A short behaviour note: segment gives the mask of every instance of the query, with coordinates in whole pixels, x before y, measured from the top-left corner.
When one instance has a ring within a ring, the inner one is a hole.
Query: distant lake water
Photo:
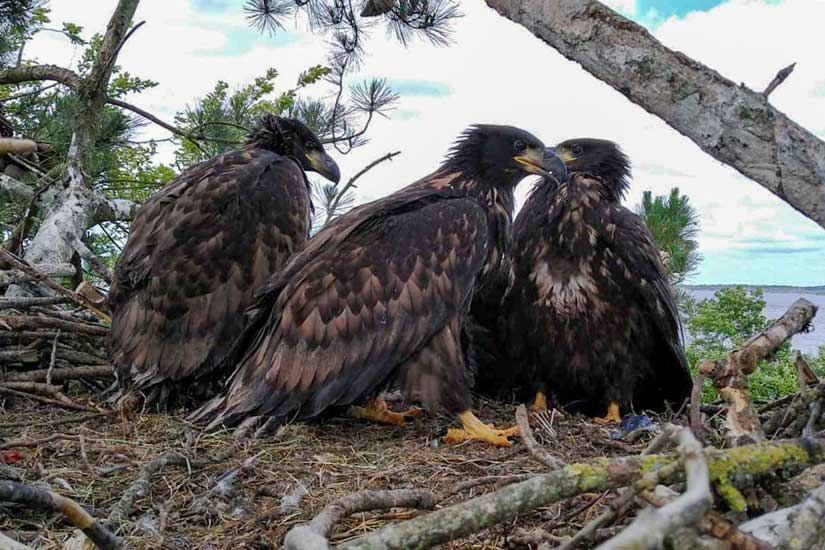
[[[818,353],[820,346],[825,346],[825,295],[817,294],[791,293],[776,293],[764,292],[763,298],[767,302],[762,314],[769,320],[776,319],[783,315],[794,301],[799,298],[805,298],[819,307],[819,311],[813,322],[815,329],[808,333],[795,335],[792,339],[792,347],[807,354],[814,355]],[[710,290],[689,289],[689,293],[698,301],[713,297],[714,292]],[[689,338],[687,330],[685,336]]]

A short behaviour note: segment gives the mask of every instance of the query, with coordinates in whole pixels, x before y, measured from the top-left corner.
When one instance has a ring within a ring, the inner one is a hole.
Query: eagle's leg
[[[501,430],[495,428],[494,424],[485,424],[479,419],[469,409],[457,414],[463,426],[463,429],[450,428],[442,440],[448,443],[457,443],[469,440],[476,440],[485,441],[496,446],[511,446],[512,442],[507,437],[520,434],[517,426]]]
[[[529,410],[532,412],[539,412],[548,410],[548,407],[546,395],[543,390],[539,389],[536,393],[533,403],[530,405]]]
[[[377,423],[400,426],[404,426],[408,418],[420,416],[423,411],[417,407],[412,407],[404,411],[398,412],[394,412],[389,409],[383,397],[379,396],[374,396],[365,407],[353,406],[349,408],[349,415],[355,418],[371,420]]]
[[[618,403],[612,400],[609,404],[607,414],[603,417],[598,418],[594,419],[595,423],[603,424],[612,423],[617,423],[621,422],[621,417]]]

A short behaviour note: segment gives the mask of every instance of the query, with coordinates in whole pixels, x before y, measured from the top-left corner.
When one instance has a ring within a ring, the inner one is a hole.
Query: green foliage
[[[698,250],[697,236],[699,228],[699,219],[698,214],[686,195],[681,195],[678,188],[672,188],[670,195],[653,197],[651,191],[644,191],[641,203],[636,206],[636,211],[643,219],[650,230],[659,249],[664,252],[666,268],[673,284],[680,284],[696,271],[701,260]]]
[[[0,69],[17,64],[18,56],[24,47],[26,42],[39,32],[44,31],[58,32],[66,36],[72,44],[82,45],[86,43],[81,36],[82,26],[69,22],[64,22],[61,29],[49,28],[45,26],[51,22],[49,16],[50,11],[44,0],[0,0]]]
[[[696,303],[687,323],[691,341],[685,352],[694,372],[700,361],[723,359],[729,351],[741,345],[753,335],[765,329],[771,323],[762,314],[765,302],[761,289],[748,290],[741,286],[717,290],[712,298]],[[790,342],[786,342],[777,351],[775,356],[764,362],[748,378],[754,400],[766,401],[797,391],[797,377],[795,363],[796,352],[792,350]],[[821,376],[825,375],[825,348],[821,348],[818,356],[806,358],[814,371]],[[703,393],[703,402],[710,402],[716,399],[716,392],[707,381]]]
[[[696,310],[687,324],[694,344],[706,354],[702,359],[715,359],[723,357],[726,351],[741,344],[752,335],[767,326],[765,317],[761,314],[766,302],[760,289],[748,290],[741,286],[721,289],[714,293],[714,298],[701,301],[696,306]]]
[[[197,163],[239,146],[247,133],[259,117],[266,113],[278,115],[291,112],[299,100],[296,95],[300,90],[317,82],[329,74],[330,69],[322,66],[313,66],[300,74],[295,87],[282,92],[273,98],[267,97],[275,92],[275,82],[278,77],[277,70],[270,68],[263,76],[255,78],[251,84],[231,91],[228,83],[219,80],[212,90],[175,117],[177,124],[189,134],[196,142],[186,139],[177,139],[178,145],[175,155],[178,169],[183,170]]]
[[[82,27],[76,24],[69,22],[64,22],[62,30],[63,34],[69,39],[72,44],[77,45],[81,45],[85,44],[85,42],[80,35],[82,31]]]

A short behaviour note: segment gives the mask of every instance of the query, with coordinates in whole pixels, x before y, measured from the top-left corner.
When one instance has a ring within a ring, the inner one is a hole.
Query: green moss
[[[744,512],[747,508],[746,500],[743,494],[728,480],[724,479],[717,482],[716,487],[717,492],[725,501],[731,510],[738,512]]]
[[[753,475],[775,470],[787,463],[794,462],[803,464],[808,462],[808,454],[798,446],[789,444],[764,444],[753,446],[747,446],[730,449],[722,458],[716,458],[709,461],[709,473],[718,493],[727,503],[732,510],[741,512],[746,509],[745,498],[733,484],[730,475],[735,472],[740,475]]]

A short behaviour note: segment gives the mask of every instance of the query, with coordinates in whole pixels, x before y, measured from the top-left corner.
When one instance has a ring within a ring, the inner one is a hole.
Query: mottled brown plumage
[[[315,136],[299,122],[266,115],[241,150],[228,152],[192,167],[147,200],[138,211],[126,246],[115,269],[115,279],[110,294],[113,318],[110,342],[112,356],[120,387],[144,393],[150,402],[166,405],[168,397],[199,398],[198,383],[214,383],[222,377],[213,370],[224,360],[233,340],[245,325],[244,309],[250,305],[254,291],[276,272],[307,238],[311,208],[309,188],[304,170],[315,170],[337,179],[337,169]]]
[[[638,216],[620,204],[629,176],[629,162],[614,143],[602,140],[582,139],[560,143],[556,151],[567,162],[570,173],[567,182],[545,181],[538,183],[514,223],[514,282],[502,312],[502,331],[508,356],[502,364],[513,367],[533,391],[551,392],[559,403],[593,414],[604,413],[610,401],[619,404],[622,410],[662,409],[668,403],[678,408],[689,395],[692,382],[682,349],[679,319],[669,282],[652,235]]]
[[[531,171],[541,171],[539,164],[541,143],[528,133],[510,127],[478,126],[467,132],[438,171],[391,195],[347,212],[316,235],[260,293],[254,320],[237,346],[243,358],[226,391],[196,412],[193,418],[216,426],[272,426],[291,418],[312,418],[331,407],[347,406],[368,398],[390,384],[398,384],[409,397],[429,407],[442,406],[454,414],[469,410],[470,404],[460,334],[474,292],[480,292],[507,252],[514,186]]]

